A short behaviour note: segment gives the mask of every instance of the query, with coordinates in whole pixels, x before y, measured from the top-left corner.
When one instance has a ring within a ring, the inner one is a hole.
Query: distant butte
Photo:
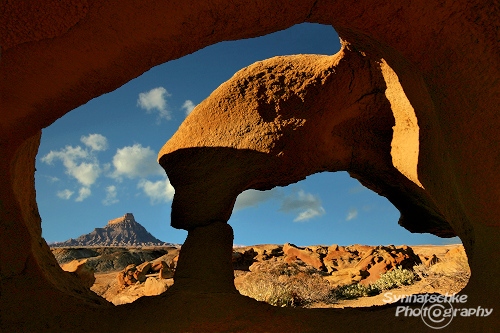
[[[110,220],[108,222],[106,226],[102,228],[96,228],[90,233],[82,235],[76,239],[70,239],[66,241],[52,244],[51,247],[96,246],[166,246],[168,244],[156,238],[152,235],[140,224],[136,221],[132,213],[126,213],[124,216]]]

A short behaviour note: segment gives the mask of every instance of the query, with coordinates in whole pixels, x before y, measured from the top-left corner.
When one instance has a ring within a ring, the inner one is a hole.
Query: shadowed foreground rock
[[[244,126],[245,112],[234,113],[216,140],[226,139],[223,147],[178,140],[167,152],[169,164],[185,165],[184,159],[196,162],[199,169],[191,180],[182,181],[173,167],[166,167],[177,183],[172,225],[189,229],[193,239],[204,241],[203,236],[192,234],[215,221],[228,221],[236,195],[246,188],[264,189],[288,184],[314,172],[348,170],[370,188],[386,195],[402,213],[400,224],[411,231],[461,236],[473,272],[464,293],[469,295],[466,307],[494,307],[494,313],[489,318],[455,318],[446,330],[456,332],[494,332],[499,330],[498,301],[500,261],[500,225],[499,120],[500,90],[499,7],[497,1],[466,0],[431,2],[319,0],[294,1],[188,0],[175,2],[93,1],[4,1],[0,3],[0,128],[0,331],[9,332],[122,332],[142,331],[169,332],[234,332],[421,331],[426,329],[420,318],[394,317],[395,309],[388,307],[359,310],[313,310],[272,308],[232,292],[228,281],[221,282],[222,292],[200,292],[197,279],[205,274],[186,267],[185,289],[172,288],[163,295],[114,308],[61,270],[41,236],[41,220],[37,208],[34,183],[35,161],[42,130],[69,111],[128,82],[153,67],[221,41],[261,36],[305,21],[332,25],[355,54],[326,61],[339,68],[339,91],[316,90],[319,84],[334,90],[336,85],[328,81],[334,72],[317,73],[318,83],[307,77],[294,76],[295,84],[270,77],[278,71],[262,72],[276,86],[263,85],[260,91],[234,89],[230,100],[243,101],[247,93],[251,99],[240,105],[252,106],[249,111],[261,110],[263,123],[252,129],[267,127],[273,135],[249,136]],[[199,177],[205,172],[209,181],[222,181],[221,192],[195,204],[206,205],[206,214],[197,206],[190,212],[185,209],[186,201],[203,196],[186,197],[196,189],[207,190]],[[318,154],[297,162],[298,168],[284,169],[296,151],[302,154],[309,150]],[[317,116],[316,121],[338,119],[338,128],[330,121],[323,122],[326,132],[306,133],[315,127],[305,120]],[[300,63],[302,74],[324,66],[319,62]],[[250,163],[243,166],[249,174],[240,180],[236,157]],[[196,124],[222,116],[208,111]],[[262,175],[272,165],[287,174]],[[290,144],[290,139],[297,133],[310,140]],[[226,158],[230,162],[225,169],[209,169]],[[305,94],[290,94],[282,87],[290,87]],[[247,78],[251,88],[261,77]],[[338,151],[336,159],[330,160],[332,148]],[[326,116],[342,107],[336,118]],[[219,172],[226,171],[229,178],[220,179]],[[366,82],[363,71],[374,75]],[[213,164],[204,159],[209,156],[216,158]],[[209,107],[214,97],[201,104]],[[212,267],[226,265],[223,259]],[[185,262],[190,266],[189,250]],[[307,117],[291,116],[306,113]],[[256,139],[244,142],[243,137]]]

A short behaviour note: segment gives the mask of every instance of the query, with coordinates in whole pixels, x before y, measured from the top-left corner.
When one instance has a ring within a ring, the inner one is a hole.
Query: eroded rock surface
[[[249,188],[261,190],[291,184],[317,172],[348,170],[351,175],[376,192],[387,197],[402,212],[400,224],[412,231],[426,231],[442,236],[455,236],[454,232],[418,181],[412,180],[393,165],[392,159],[394,116],[390,105],[395,103],[393,91],[390,100],[387,94],[388,87],[395,91],[399,86],[397,80],[385,78],[394,72],[384,63],[371,60],[348,45],[344,45],[343,49],[334,56],[307,55],[278,57],[259,62],[240,71],[197,106],[159,153],[159,159],[176,191],[172,206],[172,226],[187,229],[215,220],[228,221],[237,195]],[[193,206],[191,199],[195,193],[206,193],[199,204]],[[399,100],[407,101],[401,90]]]
[[[411,331],[423,324],[419,318],[395,319],[393,308],[386,307],[370,310],[292,311],[271,309],[234,293],[197,293],[167,292],[168,297],[152,298],[129,306],[113,307],[67,276],[59,267],[41,236],[41,221],[37,209],[34,183],[35,161],[41,130],[69,111],[93,98],[115,89],[156,65],[182,56],[220,41],[259,36],[303,22],[315,22],[333,25],[341,37],[372,61],[384,60],[394,73],[381,71],[386,83],[396,79],[402,86],[388,94],[391,113],[373,118],[369,128],[383,129],[373,136],[383,143],[387,165],[377,165],[358,174],[372,190],[385,185],[384,194],[394,193],[393,202],[408,220],[400,223],[414,232],[450,233],[447,223],[462,240],[471,264],[472,276],[464,292],[469,295],[467,306],[500,307],[495,292],[500,289],[500,280],[494,278],[500,269],[500,227],[500,173],[495,171],[500,164],[499,143],[500,67],[499,33],[500,9],[496,3],[473,0],[435,2],[313,1],[208,1],[189,0],[165,4],[161,2],[128,2],[112,1],[45,1],[34,3],[5,1],[0,4],[0,100],[2,112],[0,139],[0,235],[1,331],[61,331],[82,332],[142,331],[145,321],[158,324],[150,330],[178,332],[221,331],[281,332],[286,331],[320,332],[336,327],[365,332],[371,323],[385,323],[387,331]],[[174,224],[194,230],[200,225],[209,225],[211,218],[227,222],[232,206],[231,198],[246,187],[263,187],[262,183],[228,179],[226,183],[237,183],[232,192],[208,203],[206,216],[198,210],[189,215],[178,210]],[[498,315],[495,310],[492,316],[479,320],[455,318],[449,327],[451,331],[498,331]],[[391,128],[386,119],[393,118],[399,135],[409,130],[411,140],[396,141],[393,154],[387,155]],[[414,112],[393,106],[392,92],[403,91]],[[403,180],[384,178],[380,168],[390,166],[398,171]],[[408,119],[410,124],[418,123],[419,152],[415,161],[415,126],[406,127],[402,119]],[[364,97],[370,99],[384,95],[375,93]],[[361,142],[351,152],[363,151]],[[347,127],[356,133],[360,126]],[[293,173],[286,181],[298,178]],[[288,129],[301,123],[291,122]],[[232,260],[230,248],[226,260]],[[158,322],[158,312],[165,319]]]
[[[70,273],[75,276],[81,281],[82,285],[88,288],[92,287],[96,279],[94,274],[95,272],[87,263],[87,258],[82,260],[74,260],[68,263],[61,265],[61,268],[65,271]]]

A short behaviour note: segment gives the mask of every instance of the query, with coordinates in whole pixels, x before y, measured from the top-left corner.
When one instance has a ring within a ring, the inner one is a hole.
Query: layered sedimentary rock
[[[90,233],[82,235],[75,239],[72,239],[62,242],[51,244],[52,247],[72,247],[77,246],[81,247],[90,246],[98,247],[111,246],[164,246],[168,243],[163,242],[152,235],[139,223],[135,219],[132,213],[126,213],[124,216],[110,220],[106,226],[102,228],[96,228]]]
[[[352,173],[372,189],[385,186],[384,193],[394,191],[393,202],[402,212],[401,224],[412,231],[451,235],[451,230],[461,238],[470,261],[472,273],[469,284],[464,291],[468,296],[467,307],[500,307],[495,291],[500,290],[499,270],[500,182],[498,144],[500,92],[499,7],[496,3],[473,0],[431,2],[369,1],[229,1],[225,0],[168,2],[126,2],[112,1],[43,1],[35,3],[5,1],[0,4],[0,107],[2,111],[0,138],[0,235],[1,331],[43,331],[102,332],[143,330],[145,322],[155,322],[155,331],[305,331],[314,332],[331,330],[364,331],[371,329],[370,323],[383,322],[386,330],[411,331],[423,325],[420,318],[395,318],[393,308],[384,307],[371,310],[330,310],[318,311],[274,309],[233,293],[227,276],[210,290],[223,292],[199,293],[204,276],[213,284],[211,265],[203,266],[208,274],[190,269],[191,254],[201,250],[205,233],[213,221],[227,221],[232,207],[231,199],[243,188],[267,186],[245,179],[209,203],[208,214],[177,212],[173,222],[178,227],[186,227],[194,237],[194,248],[179,258],[179,265],[185,265],[184,287],[167,291],[166,296],[116,308],[97,297],[61,270],[42,238],[34,186],[35,159],[42,129],[72,109],[118,87],[156,65],[185,55],[220,41],[259,36],[303,22],[314,22],[333,25],[341,37],[370,60],[389,67],[381,73],[388,90],[365,96],[367,100],[384,95],[390,105],[386,117],[372,119],[373,136],[386,147],[391,136],[391,154],[369,172]],[[455,318],[448,328],[453,331],[498,331],[498,313],[486,318]],[[228,255],[218,254],[219,265],[231,265],[231,249],[225,249]],[[222,148],[219,155],[233,157],[242,150]],[[380,174],[380,168],[392,165],[393,171],[388,175]],[[364,143],[355,141],[356,148],[344,150],[356,154]],[[352,126],[348,137],[356,136],[358,127]],[[287,181],[271,186],[282,185],[300,176],[294,173]],[[425,216],[433,218],[412,221],[412,216]],[[305,130],[306,124],[289,123]],[[263,154],[243,152],[246,157]],[[321,147],[325,140],[313,142]],[[405,180],[402,185],[393,175]],[[388,117],[395,119],[389,127]],[[165,320],[158,322],[159,313]]]

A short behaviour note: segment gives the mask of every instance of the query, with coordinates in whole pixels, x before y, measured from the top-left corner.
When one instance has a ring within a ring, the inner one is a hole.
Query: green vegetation
[[[334,289],[333,293],[337,299],[352,299],[362,297],[377,295],[383,291],[392,289],[406,285],[412,285],[416,280],[416,276],[412,271],[398,267],[396,269],[382,274],[378,280],[372,284],[366,286],[361,284],[356,284],[340,286]]]

